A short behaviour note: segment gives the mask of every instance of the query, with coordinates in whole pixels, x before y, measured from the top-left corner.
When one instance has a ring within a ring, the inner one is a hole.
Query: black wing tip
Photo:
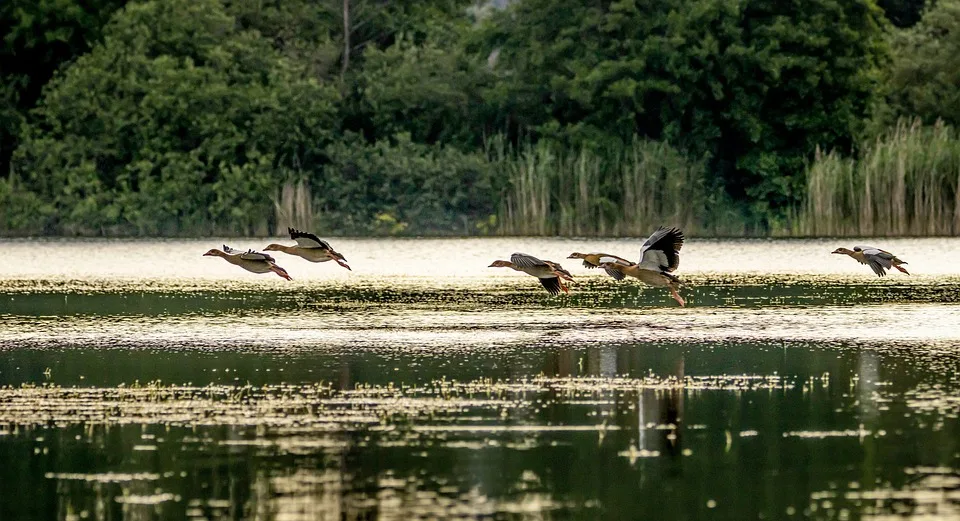
[[[552,295],[559,295],[561,291],[561,285],[558,277],[553,277],[549,278],[538,278],[543,287]]]
[[[682,242],[685,240],[685,236],[682,230],[678,227],[671,227],[668,231],[668,235]]]

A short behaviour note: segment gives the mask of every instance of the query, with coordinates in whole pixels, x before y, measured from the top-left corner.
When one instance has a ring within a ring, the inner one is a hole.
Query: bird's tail
[[[271,264],[270,269],[279,276],[289,281],[293,280],[285,269],[275,264]]]
[[[670,286],[672,287],[679,288],[685,285],[683,281],[676,276],[670,273],[661,270],[661,274],[667,277],[670,281]]]

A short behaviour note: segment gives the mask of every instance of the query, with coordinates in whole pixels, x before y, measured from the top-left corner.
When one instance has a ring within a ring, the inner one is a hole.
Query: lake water
[[[603,251],[634,259],[643,240],[508,238],[484,239],[336,239],[330,239],[354,270],[275,253],[294,280],[252,274],[202,253],[221,244],[258,249],[275,240],[0,240],[0,519],[274,519],[278,520],[537,519],[960,519],[960,239],[780,240],[687,240],[678,270],[688,307],[681,309],[665,290],[612,279],[565,258],[571,251]],[[569,296],[551,297],[532,276],[486,266],[517,251],[560,262],[576,276]],[[833,249],[860,243],[879,245],[908,261],[909,276],[896,272],[882,278]]]

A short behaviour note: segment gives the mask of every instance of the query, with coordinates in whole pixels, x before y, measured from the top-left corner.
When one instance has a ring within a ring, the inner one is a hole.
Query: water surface
[[[955,266],[960,239],[687,241],[679,270],[688,306],[680,309],[665,290],[612,280],[565,257],[572,251],[602,251],[632,258],[639,240],[499,239],[330,239],[354,270],[276,254],[295,281],[248,273],[201,253],[224,242],[235,248],[261,248],[271,240],[0,240],[6,259],[0,271],[0,519],[702,519],[960,519],[960,269]],[[516,250],[561,262],[576,276],[569,296],[551,297],[530,276],[486,266]],[[854,260],[828,252],[858,243],[880,245],[907,260],[911,276],[895,273],[881,279]]]

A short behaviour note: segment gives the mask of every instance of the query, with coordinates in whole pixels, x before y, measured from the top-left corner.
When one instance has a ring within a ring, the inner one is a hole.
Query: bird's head
[[[265,247],[263,251],[281,251],[282,249],[282,245],[277,244],[273,243],[275,244],[270,244]]]
[[[512,265],[513,264],[509,261],[501,260],[497,260],[487,267],[511,267]]]
[[[851,250],[844,248],[840,247],[842,248],[838,248],[831,253],[834,254],[842,254],[851,255],[853,252]]]
[[[570,259],[585,259],[586,255],[582,253],[576,252],[570,254],[567,258]]]
[[[203,254],[203,256],[221,256],[225,253],[224,252],[218,249],[210,249],[210,250]]]

